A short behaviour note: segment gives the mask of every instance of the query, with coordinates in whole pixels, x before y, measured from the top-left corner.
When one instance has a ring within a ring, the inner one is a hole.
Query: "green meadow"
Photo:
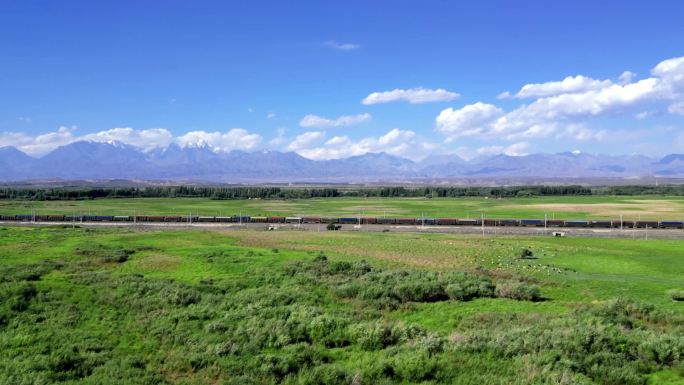
[[[336,198],[281,200],[213,200],[205,198],[156,198],[100,199],[73,201],[0,201],[0,214],[40,213],[44,214],[137,215],[200,215],[215,216],[244,214],[253,216],[268,215],[374,216],[399,217],[450,217],[471,218],[484,216],[492,218],[542,218],[546,215],[551,219],[618,219],[622,214],[625,219],[661,219],[684,220],[684,197],[652,196],[566,196],[561,197],[508,198],[502,199],[468,198]]]
[[[521,237],[485,238],[443,234],[263,231],[96,229],[60,227],[22,228],[0,227],[0,384],[595,384],[684,384],[684,305],[676,294],[684,289],[684,250],[682,241]]]

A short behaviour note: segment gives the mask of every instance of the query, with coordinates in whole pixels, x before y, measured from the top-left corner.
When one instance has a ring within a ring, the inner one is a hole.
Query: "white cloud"
[[[355,141],[346,136],[336,136],[321,144],[310,146],[304,146],[296,150],[301,155],[307,158],[317,160],[342,158],[361,155],[368,153],[375,153],[384,152],[392,155],[404,157],[412,159],[422,159],[431,153],[437,146],[420,138],[415,132],[408,130],[401,130],[396,128],[379,137],[368,137]]]
[[[288,149],[294,151],[298,151],[303,150],[313,145],[319,144],[325,137],[325,133],[321,131],[310,131],[299,135],[292,141],[288,147]]]
[[[25,123],[30,123],[32,122],[32,118],[28,117],[19,117],[18,120]]]
[[[103,131],[97,133],[85,135],[79,138],[81,140],[88,140],[100,142],[120,142],[134,146],[146,151],[161,147],[165,147],[171,144],[174,140],[173,135],[166,129],[160,128],[141,130],[137,130],[130,128],[114,128],[109,130]]]
[[[334,119],[330,119],[311,114],[304,116],[299,123],[301,127],[308,128],[325,128],[349,126],[365,122],[371,120],[372,116],[366,112],[362,114],[343,116]]]
[[[504,114],[503,110],[493,105],[479,102],[474,104],[464,106],[460,109],[456,110],[449,108],[442,110],[436,119],[437,130],[446,136],[450,141],[461,137],[482,135],[489,131],[493,122]]]
[[[209,146],[215,151],[230,151],[236,149],[250,150],[255,148],[261,143],[262,137],[257,134],[250,133],[244,129],[238,128],[223,132],[192,131],[180,136],[176,137],[168,130],[161,128],[138,130],[130,128],[117,128],[79,136],[75,134],[77,130],[76,126],[68,127],[64,126],[55,131],[33,136],[22,133],[5,132],[0,134],[0,146],[13,146],[30,155],[41,156],[46,154],[60,146],[79,141],[110,142],[117,142],[133,146],[145,151],[166,147],[173,143],[183,146],[200,146],[205,145]]]
[[[602,140],[609,137],[604,130],[595,130],[586,126],[586,122],[594,117],[627,116],[637,116],[646,118],[666,109],[670,113],[678,113],[680,102],[684,102],[684,57],[665,60],[654,67],[649,78],[633,81],[634,74],[627,72],[620,75],[620,85],[607,80],[601,81],[582,76],[568,77],[561,81],[526,85],[514,97],[525,98],[534,97],[533,101],[506,112],[491,104],[479,103],[471,104],[456,110],[452,108],[444,109],[436,119],[436,129],[447,137],[447,141],[466,136],[493,139],[514,140],[547,137],[553,135],[557,138],[570,138],[578,140]],[[508,93],[502,93],[501,97],[513,97]],[[646,115],[640,112],[649,111]]]
[[[448,91],[444,89],[429,89],[418,87],[419,88],[405,89],[395,89],[390,91],[374,92],[370,94],[362,100],[362,104],[369,105],[402,101],[412,104],[417,104],[434,102],[449,101],[457,99],[460,95],[456,93]]]
[[[359,44],[351,43],[339,43],[333,40],[328,40],[330,41],[325,42],[325,45],[331,48],[342,51],[349,51],[358,49],[361,47]]]
[[[636,76],[636,74],[630,71],[624,71],[620,76],[618,79],[620,84],[623,84],[621,85],[632,83],[633,80]]]
[[[266,119],[271,119],[276,117],[277,116],[276,114],[271,112],[272,113],[268,113],[266,117],[268,118]]]
[[[526,142],[519,142],[506,146],[496,146],[498,145],[491,146],[481,147],[477,149],[477,154],[487,156],[493,155],[504,154],[510,156],[523,156],[528,155],[529,144]]]
[[[262,139],[261,135],[249,133],[247,130],[240,128],[235,128],[225,132],[220,132],[192,131],[187,133],[180,137],[176,138],[176,142],[183,147],[209,146],[216,151],[221,151],[226,152],[234,150],[251,150],[261,143]]]
[[[678,102],[670,105],[668,108],[668,112],[672,114],[683,115],[684,115],[684,101],[680,102]]]
[[[268,143],[269,148],[274,149],[280,148],[282,146],[288,141],[286,137],[286,129],[284,128],[278,128],[276,137],[272,138]]]
[[[556,81],[541,83],[525,84],[515,95],[511,95],[508,91],[498,95],[502,99],[514,97],[520,99],[529,98],[537,98],[557,95],[567,93],[573,93],[582,92],[604,88],[612,84],[611,80],[598,80],[587,77],[581,75],[573,76],[569,76],[560,81]]]

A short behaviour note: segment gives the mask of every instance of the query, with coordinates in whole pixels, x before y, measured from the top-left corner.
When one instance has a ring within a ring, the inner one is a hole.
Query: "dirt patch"
[[[576,204],[569,203],[555,204],[540,204],[520,205],[510,206],[511,208],[526,209],[534,209],[549,213],[556,212],[573,213],[571,212],[581,213],[590,216],[609,218],[619,218],[621,214],[626,218],[661,219],[679,219],[684,218],[684,207],[681,202],[660,200],[632,200],[619,203]]]
[[[137,266],[145,270],[159,271],[164,272],[168,272],[176,270],[181,264],[181,259],[178,257],[162,254],[152,254],[138,261]]]

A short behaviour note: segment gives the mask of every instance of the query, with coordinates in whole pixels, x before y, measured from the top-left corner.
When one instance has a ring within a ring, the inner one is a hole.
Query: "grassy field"
[[[392,217],[453,217],[468,218],[479,217],[483,214],[490,218],[542,218],[547,214],[548,218],[567,219],[616,219],[623,215],[625,219],[663,219],[684,220],[684,197],[604,196],[569,196],[499,199],[469,198],[335,198],[294,200],[214,200],[199,198],[156,198],[108,199],[77,201],[0,201],[0,214],[30,213],[34,210],[43,214],[140,215],[206,215],[213,216],[243,214],[255,216],[264,215],[381,216]]]
[[[0,228],[0,384],[82,383],[183,384],[684,384],[684,302],[673,301],[669,290],[684,290],[684,249],[681,241],[519,237],[488,239],[442,234],[270,232],[201,230],[147,231],[124,229]],[[522,249],[532,250],[532,257],[520,259]]]

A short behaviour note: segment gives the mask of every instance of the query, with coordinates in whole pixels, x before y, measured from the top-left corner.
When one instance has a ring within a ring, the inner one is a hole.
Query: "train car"
[[[684,222],[682,221],[662,221],[658,224],[660,228],[669,229],[684,229]]]
[[[565,223],[565,221],[561,220],[547,220],[546,223],[547,227],[563,227]]]
[[[250,217],[248,216],[237,216],[235,215],[231,217],[231,221],[235,223],[249,223],[250,221]]]
[[[373,217],[362,217],[361,219],[361,223],[364,224],[377,224],[377,218]]]
[[[359,220],[359,218],[353,217],[339,217],[338,219],[338,223],[347,224],[358,224]]]
[[[392,225],[396,223],[396,220],[393,218],[388,218],[382,217],[384,218],[377,218],[376,221],[377,224],[388,225]]]
[[[300,217],[286,217],[285,219],[285,223],[298,224],[302,223],[302,218]]]
[[[232,222],[232,218],[230,217],[220,216],[216,216],[218,217],[214,217],[214,221],[217,222],[225,223],[228,222]]]
[[[31,215],[19,214],[21,215],[16,215],[15,217],[17,221],[33,221],[34,217],[35,216]]]
[[[16,221],[17,219],[15,215],[2,215],[1,217],[0,215],[0,220],[7,221]]]
[[[322,218],[320,217],[302,217],[303,224],[304,223],[312,223],[316,224],[318,223],[322,223]]]
[[[455,225],[458,221],[458,219],[454,218],[437,218],[435,221],[437,226]]]
[[[164,216],[146,216],[144,220],[144,221],[149,222],[164,222]]]
[[[499,222],[499,226],[505,227],[518,226],[520,225],[520,221],[519,220],[511,219],[500,219]]]
[[[267,217],[263,216],[253,216],[250,218],[250,222],[253,223],[266,223],[268,219]]]
[[[396,218],[395,220],[395,224],[400,225],[419,225],[421,224],[421,220],[416,218]]]
[[[659,227],[659,223],[656,221],[636,221],[635,226],[635,228],[657,228]]]
[[[163,222],[180,222],[182,221],[182,217],[180,216],[164,216],[163,218]]]
[[[432,218],[422,218],[418,220],[421,222],[421,225],[430,226],[432,226],[436,224],[436,219]]]
[[[613,225],[612,221],[591,221],[590,223],[590,227],[597,228],[611,228],[614,226]]]
[[[131,217],[129,216],[114,216],[113,220],[115,221],[122,222],[127,222],[131,220]]]
[[[65,221],[65,216],[63,215],[48,215],[47,217],[47,221],[51,221],[56,222]]]
[[[524,219],[520,220],[520,226],[531,227],[542,227],[545,225],[545,221],[540,219]]]
[[[636,224],[636,222],[634,221],[621,221],[623,222],[617,221],[616,223],[616,227],[619,228],[622,226],[622,228],[635,228]]]
[[[573,220],[569,221],[565,221],[565,226],[568,227],[588,227],[590,226],[590,222],[586,220]]]
[[[198,217],[197,218],[197,222],[208,223],[215,222],[215,217],[211,216],[200,216]]]
[[[484,221],[486,227],[491,227],[498,226],[499,219],[486,219],[486,217]]]
[[[284,223],[285,221],[285,217],[275,216],[270,216],[272,217],[268,217],[268,223]]]
[[[480,220],[470,219],[457,219],[455,225],[462,226],[477,226],[478,224],[481,225],[481,221]]]

